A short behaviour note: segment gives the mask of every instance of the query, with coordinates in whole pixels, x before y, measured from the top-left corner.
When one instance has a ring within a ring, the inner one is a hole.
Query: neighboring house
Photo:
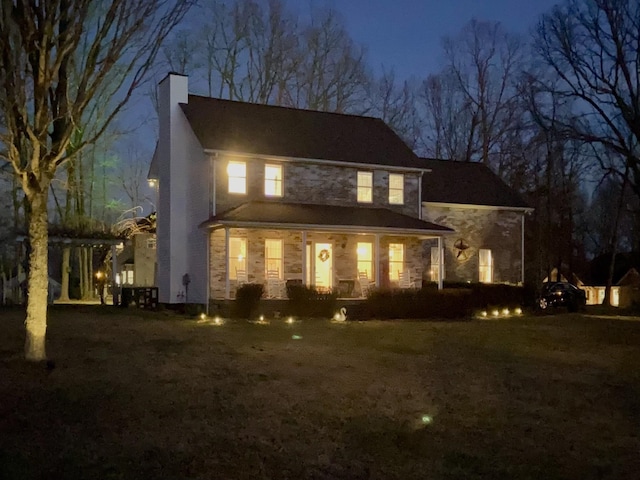
[[[155,232],[137,232],[131,236],[117,252],[117,262],[116,283],[123,286],[138,287],[150,287],[156,285],[156,237]]]
[[[424,174],[422,182],[423,219],[452,228],[456,233],[446,241],[444,248],[445,266],[444,279],[451,282],[471,282],[524,284],[524,229],[525,215],[533,211],[519,195],[483,164],[474,162],[457,162],[429,159],[421,159],[428,172]],[[438,248],[431,242],[425,242],[428,280],[437,281]]]
[[[160,84],[160,134],[149,177],[158,181],[158,229],[157,240],[158,284],[161,303],[183,303],[186,278],[189,282],[189,303],[204,303],[234,298],[236,289],[244,282],[264,283],[268,298],[286,298],[286,282],[304,283],[322,289],[340,288],[345,296],[362,296],[370,285],[393,288],[421,285],[423,279],[436,281],[441,288],[443,275],[463,281],[522,282],[521,240],[514,240],[515,224],[519,226],[528,207],[514,196],[502,204],[499,197],[476,198],[463,196],[471,190],[507,188],[487,169],[479,165],[468,180],[489,183],[459,187],[446,162],[419,159],[382,120],[373,118],[245,103],[188,95],[188,77],[170,73]],[[466,262],[463,267],[453,249],[458,239],[468,242]],[[447,192],[439,198],[433,191]],[[436,255],[444,246],[446,255]],[[435,258],[427,244],[435,247]]]
[[[618,307],[627,307],[640,303],[640,273],[634,268],[630,268],[624,275],[611,286],[611,305]],[[579,287],[587,292],[587,305],[599,305],[603,303],[605,295],[606,285],[587,285],[580,282]]]

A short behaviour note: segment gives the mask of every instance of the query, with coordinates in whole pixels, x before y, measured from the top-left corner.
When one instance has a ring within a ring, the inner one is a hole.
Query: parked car
[[[548,282],[543,284],[538,300],[538,305],[540,309],[545,310],[551,307],[567,307],[569,311],[573,312],[585,307],[586,303],[586,292],[571,283],[565,282]]]

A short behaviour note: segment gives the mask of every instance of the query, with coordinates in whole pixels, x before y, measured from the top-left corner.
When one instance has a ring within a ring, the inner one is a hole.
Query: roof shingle
[[[225,224],[232,225],[244,225],[252,223],[261,224],[273,224],[285,229],[287,225],[293,227],[302,225],[338,228],[343,227],[369,229],[411,231],[427,234],[432,233],[445,233],[454,231],[449,228],[392,211],[384,208],[338,206],[330,205],[302,204],[262,201],[251,201],[219,214],[202,224],[203,227]]]
[[[475,162],[462,162],[422,158],[424,168],[431,170],[423,175],[422,184],[422,201],[427,202],[446,203],[503,207],[512,208],[531,208],[516,191],[508,186],[484,164]]]
[[[233,151],[253,154],[349,162],[354,163],[420,168],[421,161],[405,143],[381,120],[376,118],[249,103],[189,95],[187,104],[180,105],[202,147],[206,149]]]

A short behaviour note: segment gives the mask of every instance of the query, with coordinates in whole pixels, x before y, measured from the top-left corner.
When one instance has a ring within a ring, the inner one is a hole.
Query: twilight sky
[[[328,6],[340,12],[353,39],[358,43],[367,46],[369,64],[376,69],[383,65],[387,68],[394,67],[399,80],[414,76],[421,78],[437,71],[441,60],[441,38],[446,35],[456,35],[471,18],[501,22],[511,31],[526,34],[536,23],[539,15],[551,9],[560,0],[310,0],[287,0],[288,4],[303,15],[312,7]]]

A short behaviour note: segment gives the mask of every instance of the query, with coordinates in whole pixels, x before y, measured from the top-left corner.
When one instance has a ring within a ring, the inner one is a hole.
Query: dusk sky
[[[471,18],[501,22],[511,31],[527,34],[536,23],[539,15],[551,9],[559,0],[314,0],[310,1],[288,0],[288,4],[304,15],[312,7],[331,7],[340,12],[353,39],[367,48],[370,65],[378,70],[382,64],[387,68],[394,67],[399,79],[415,76],[421,78],[437,71],[441,61],[441,38],[446,35],[456,35]]]

